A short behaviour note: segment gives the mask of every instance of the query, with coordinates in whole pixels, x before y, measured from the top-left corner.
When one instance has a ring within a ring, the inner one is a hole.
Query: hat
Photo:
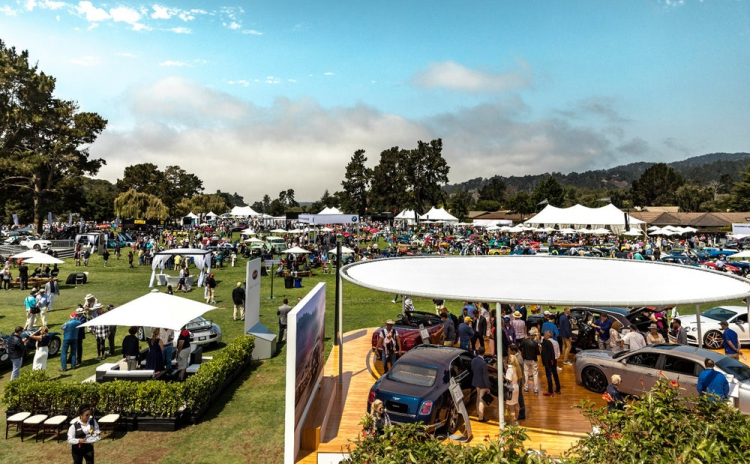
[[[31,295],[34,295],[38,293],[39,292],[35,289],[32,289],[30,292]]]
[[[91,294],[87,294],[84,299],[87,300],[92,299],[95,297]]]
[[[388,319],[386,322],[386,325],[393,325],[395,324],[393,320],[392,319]]]
[[[43,288],[42,287],[39,291],[39,293],[44,293],[47,291]]]
[[[532,327],[529,331],[529,333],[527,333],[531,336],[535,336],[538,335],[538,331],[537,331],[536,327]]]
[[[78,316],[77,312],[74,312],[70,314],[70,318],[76,318]]]
[[[464,322],[471,322],[472,320],[472,318],[467,316],[466,318],[465,316]]]
[[[522,313],[521,315],[520,311],[515,311],[513,314],[514,317],[517,318],[522,318]]]
[[[546,316],[552,315],[551,314],[551,312],[547,310],[546,312],[545,310],[543,314]]]
[[[84,309],[79,307],[79,308],[76,309],[75,313],[78,314],[82,314],[86,311]]]
[[[508,322],[508,324],[511,320],[509,316],[508,318],[507,316],[503,318],[504,322]]]
[[[100,303],[96,303],[93,307],[92,309],[96,310],[97,309],[102,309],[102,305]]]
[[[107,308],[109,309],[113,309],[115,306],[113,304],[109,304]]]
[[[653,323],[649,325],[649,330],[657,330],[658,328],[658,326],[654,323]]]

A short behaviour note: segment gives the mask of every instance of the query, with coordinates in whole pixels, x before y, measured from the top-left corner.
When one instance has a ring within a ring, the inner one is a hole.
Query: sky
[[[369,167],[377,165],[381,152],[392,147],[415,148],[418,142],[442,137],[450,184],[480,177],[583,171],[640,161],[669,162],[712,152],[750,152],[750,3],[746,0],[501,1],[468,0],[356,1],[114,1],[0,0],[0,41],[28,52],[42,71],[57,78],[56,97],[77,102],[81,111],[95,111],[109,121],[106,129],[90,148],[91,156],[107,160],[97,177],[115,182],[129,165],[150,162],[162,169],[175,164],[203,179],[206,194],[219,190],[242,195],[248,204],[293,188],[297,201],[313,201],[340,189],[346,166],[355,151],[365,149]]]

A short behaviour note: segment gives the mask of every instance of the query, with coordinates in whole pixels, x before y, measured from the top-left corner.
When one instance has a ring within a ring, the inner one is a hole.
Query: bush
[[[53,410],[68,409],[74,413],[81,404],[89,404],[95,407],[99,415],[117,412],[129,416],[176,417],[181,409],[192,410],[200,408],[210,400],[211,395],[227,381],[229,376],[251,358],[254,345],[254,336],[241,336],[236,339],[210,361],[203,364],[196,374],[183,383],[171,383],[159,381],[134,382],[119,380],[107,383],[70,383],[52,379],[42,370],[23,372],[19,378],[7,383],[4,389],[2,400],[7,406],[9,411],[30,410],[42,406]]]

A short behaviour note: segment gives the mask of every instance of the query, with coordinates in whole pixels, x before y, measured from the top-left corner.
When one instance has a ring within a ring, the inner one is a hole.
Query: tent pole
[[[496,362],[498,374],[497,383],[498,381],[498,385],[499,429],[501,435],[505,427],[504,418],[504,402],[503,381],[504,373],[503,375],[502,342],[502,338],[500,335],[503,328],[502,324],[501,303],[497,301],[496,306],[496,315],[495,319],[496,329],[496,344],[497,348],[496,357]]]
[[[699,348],[703,348],[703,343],[702,332],[700,314],[700,305],[696,303],[695,309],[696,307],[696,316],[698,333],[697,334],[698,342],[698,346]]]
[[[338,346],[339,372],[338,383],[342,384],[343,374],[343,337],[342,324],[343,320],[342,301],[342,281],[340,273],[342,254],[342,246],[341,242],[337,240],[337,254],[336,273],[335,306],[335,331],[334,344]]]

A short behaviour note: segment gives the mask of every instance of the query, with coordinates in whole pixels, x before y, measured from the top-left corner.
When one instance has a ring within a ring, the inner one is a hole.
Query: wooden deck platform
[[[332,410],[325,429],[321,431],[321,442],[316,452],[301,450],[296,462],[305,463],[318,463],[318,453],[343,453],[361,431],[359,423],[366,412],[367,398],[371,387],[378,375],[379,367],[371,354],[371,338],[375,329],[363,329],[345,334],[343,354],[343,378],[335,378],[337,390]],[[559,374],[562,388],[562,394],[547,398],[541,394],[547,386],[543,371],[539,377],[542,388],[538,396],[531,392],[525,395],[527,414],[527,419],[520,422],[530,437],[527,443],[528,448],[545,450],[549,454],[556,455],[568,449],[579,439],[591,431],[591,425],[574,406],[584,399],[591,400],[603,406],[604,402],[601,396],[575,384],[573,366],[565,366]],[[467,404],[472,421],[473,439],[466,444],[478,444],[487,436],[493,437],[499,434],[498,409],[490,407],[491,412],[486,414],[489,421],[484,423],[476,422],[475,407]],[[339,351],[334,347],[325,366],[325,376],[338,377]]]

